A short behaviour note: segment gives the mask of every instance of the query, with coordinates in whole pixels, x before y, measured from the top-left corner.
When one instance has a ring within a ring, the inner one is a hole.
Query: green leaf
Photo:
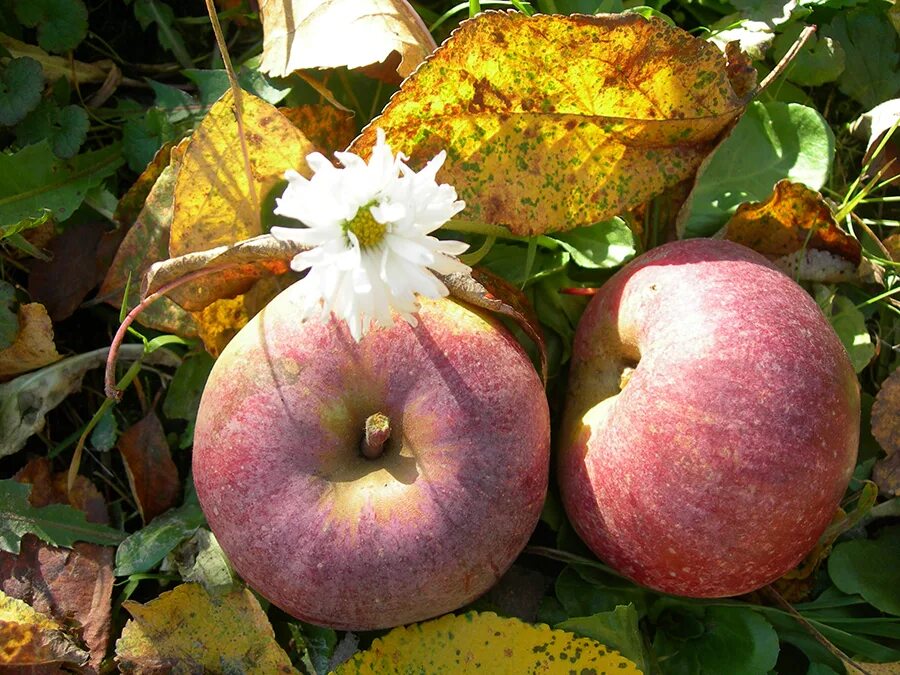
[[[849,298],[841,295],[835,295],[832,302],[829,319],[834,329],[848,353],[852,364],[857,373],[861,372],[868,364],[875,354],[875,349],[869,332],[866,326],[865,317]]]
[[[810,38],[791,63],[786,73],[787,79],[802,86],[816,86],[835,81],[845,69],[845,53],[840,43],[830,37],[824,36],[820,38],[814,35]],[[796,41],[804,27],[802,23],[794,23],[786,28],[783,33],[775,37],[773,57],[776,62],[780,61]]]
[[[201,527],[190,538],[179,545],[172,555],[174,565],[183,581],[200,583],[211,594],[229,591],[235,586],[236,576],[226,555],[211,531]]]
[[[677,600],[665,598],[656,603],[664,607],[659,617],[657,633],[654,642],[654,651],[660,658],[660,664],[665,674],[692,675],[699,673],[727,673],[731,675],[757,675],[771,671],[777,660],[779,652],[778,635],[770,623],[759,613],[749,608],[730,606],[689,606]],[[694,627],[692,631],[685,631],[686,624]]]
[[[43,75],[41,66],[39,62],[29,57],[14,58],[8,62],[0,75],[0,125],[11,126],[17,124],[32,110],[39,104],[43,87]]]
[[[896,96],[900,90],[900,51],[897,34],[883,14],[870,9],[864,9],[848,12],[841,12],[822,30],[822,34],[838,41],[846,54],[846,65],[837,85],[842,92],[856,100],[868,109]]]
[[[649,592],[628,581],[598,571],[571,567],[564,569],[557,579],[555,586],[556,595],[569,617],[582,617],[604,612],[614,611],[618,605],[633,605],[640,616],[646,613]]]
[[[205,108],[212,106],[224,93],[230,86],[227,73],[224,69],[212,70],[186,69],[183,74],[198,86],[200,103]],[[276,105],[286,98],[291,91],[290,87],[279,86],[274,81],[258,71],[244,67],[238,73],[238,82],[243,89],[254,94],[269,103]]]
[[[86,37],[88,28],[88,12],[82,0],[16,0],[15,13],[20,22],[29,27],[36,27],[39,46],[48,51],[59,53],[74,49]]]
[[[49,143],[44,142],[26,147],[14,154],[0,153],[0,238],[6,235],[11,227],[23,220],[42,216],[45,210],[50,210],[57,221],[62,221],[69,217],[82,203],[85,193],[115,171],[123,162],[120,145],[114,143],[102,149],[81,154],[69,160],[62,160],[55,157]]]
[[[196,115],[200,115],[202,111],[198,102],[194,97],[181,89],[150,80],[148,81],[155,94],[155,106],[164,110],[168,121],[172,124],[192,119]]]
[[[89,128],[89,119],[85,109],[76,105],[71,105],[60,108],[53,100],[45,100],[16,127],[16,142],[21,146],[37,143],[48,138],[54,153],[57,157],[68,159],[75,156],[86,139]]]
[[[119,433],[118,424],[112,408],[110,408],[103,413],[90,435],[90,444],[96,450],[102,452],[107,452],[115,446]]]
[[[329,666],[337,643],[337,635],[333,629],[320,627],[312,624],[299,622],[287,624],[289,631],[294,642],[305,650],[303,660],[308,672],[321,675],[330,672]]]
[[[174,12],[170,6],[157,0],[137,0],[134,4],[134,15],[144,30],[152,24],[157,24],[157,40],[162,47],[172,53],[183,68],[189,68],[193,67],[193,62],[187,50],[182,35],[174,28]]]
[[[754,102],[749,105],[747,111],[730,136],[716,151],[702,168],[689,198],[679,215],[679,235],[683,237],[708,236],[717,231],[742,202],[762,201],[770,195],[775,184],[784,177],[817,190],[825,184],[834,156],[834,138],[828,123],[815,109],[798,104],[775,102],[764,103]]]
[[[19,554],[21,537],[29,533],[52,545],[70,548],[76,541],[85,541],[105,545],[116,545],[124,539],[124,533],[104,525],[88,522],[84,513],[68,505],[54,504],[39,508],[32,507],[28,500],[32,486],[9,479],[0,481],[0,549],[14,554]]]
[[[633,604],[615,606],[613,610],[594,614],[590,616],[572,618],[557,624],[555,628],[571,632],[577,635],[593,639],[611,648],[618,650],[621,654],[635,663],[640,671],[646,673],[650,672],[649,660],[646,653],[639,625],[639,616]]]
[[[0,280],[0,350],[5,349],[12,345],[14,342],[19,330],[18,313],[15,311],[16,301],[15,287],[5,281]]]
[[[541,278],[564,269],[570,260],[570,254],[564,251],[549,251],[542,249],[535,251],[533,263],[529,266],[528,262],[528,251],[526,247],[499,243],[494,245],[486,258],[482,261],[482,265],[504,278],[511,283],[520,287],[530,284]]]
[[[198,503],[192,500],[179,507],[168,511],[152,520],[148,525],[129,536],[121,543],[116,552],[116,561],[115,574],[119,577],[149,571],[157,565],[182,542],[191,537],[206,521]]]
[[[138,173],[142,172],[153,159],[155,155],[165,142],[175,140],[181,136],[178,129],[168,121],[165,111],[157,108],[148,108],[142,117],[128,119],[123,127],[123,151],[130,169]]]
[[[584,227],[580,227],[561,233],[555,233],[550,237],[559,242],[565,250],[569,252],[574,263],[581,267],[591,269],[603,269],[619,266],[631,258],[636,254],[636,242],[632,231],[621,218],[616,218]]]
[[[189,447],[192,443],[194,426],[201,397],[205,384],[215,360],[205,351],[197,355],[186,358],[176,372],[168,388],[163,405],[163,412],[168,419],[181,419],[188,422],[188,427],[181,439],[180,444],[182,448]]]
[[[874,606],[882,611],[900,617],[900,530],[900,526],[892,526],[882,530],[879,537],[873,540],[852,540],[836,545],[828,561],[828,572],[832,580],[842,592],[852,594],[857,593]]]

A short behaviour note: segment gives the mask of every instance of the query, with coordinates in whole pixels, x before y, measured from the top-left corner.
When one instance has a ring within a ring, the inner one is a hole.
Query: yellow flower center
[[[387,229],[386,225],[378,222],[371,213],[370,206],[373,204],[368,204],[358,209],[354,217],[344,225],[345,232],[352,232],[356,237],[362,249],[377,246],[383,240]]]

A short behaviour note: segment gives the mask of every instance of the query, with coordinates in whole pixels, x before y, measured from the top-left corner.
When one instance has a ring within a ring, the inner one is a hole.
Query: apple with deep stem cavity
[[[232,563],[249,585],[294,617],[319,625],[352,630],[378,629],[422,620],[456,609],[487,591],[520,554],[538,521],[548,483],[550,430],[548,406],[542,383],[522,348],[494,318],[449,299],[423,302],[415,329],[400,319],[392,328],[372,331],[357,344],[342,322],[301,321],[296,284],[280,294],[231,341],[215,364],[203,394],[195,430],[193,473],[199,499],[211,528]]]
[[[860,403],[856,376],[843,346],[816,304],[800,286],[750,249],[729,242],[705,239],[669,243],[638,257],[609,280],[587,306],[576,333],[558,462],[559,480],[565,509],[577,533],[602,560],[638,583],[668,593],[697,597],[720,597],[746,593],[775,580],[801,561],[833,519],[855,466],[859,435]]]

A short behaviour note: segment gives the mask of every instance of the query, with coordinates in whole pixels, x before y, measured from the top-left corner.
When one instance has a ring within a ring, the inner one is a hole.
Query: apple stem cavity
[[[368,459],[376,459],[382,455],[384,451],[384,447],[391,433],[391,426],[389,417],[380,412],[371,415],[366,419],[365,426],[365,435],[361,445],[361,451],[364,457]]]

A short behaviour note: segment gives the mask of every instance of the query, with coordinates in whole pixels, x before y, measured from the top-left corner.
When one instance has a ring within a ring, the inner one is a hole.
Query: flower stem
[[[391,433],[391,428],[390,419],[383,413],[379,412],[369,416],[366,420],[365,425],[365,436],[361,445],[361,452],[368,459],[376,459],[382,455],[384,451],[384,446],[388,439]]]

